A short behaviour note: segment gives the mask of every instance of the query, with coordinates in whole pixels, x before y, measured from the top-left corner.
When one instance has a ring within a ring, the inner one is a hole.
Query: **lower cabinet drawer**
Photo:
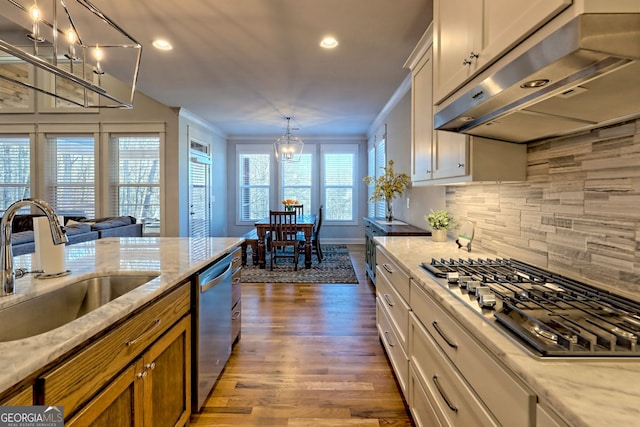
[[[383,304],[378,297],[376,299],[377,303],[376,307],[377,325],[380,338],[384,346],[393,368],[404,397],[408,400],[408,358],[402,347],[395,331]]]
[[[410,278],[408,274],[399,267],[382,249],[378,248],[376,256],[376,278],[381,275],[385,276],[401,296],[407,301],[409,301]]]
[[[240,335],[241,329],[241,300],[239,300],[232,309],[231,317],[232,321],[232,340],[234,343]]]
[[[377,296],[389,315],[390,320],[394,326],[395,331],[402,346],[406,353],[408,350],[407,340],[408,322],[408,318],[410,309],[406,302],[388,280],[385,275],[378,275],[377,278],[376,288]]]
[[[535,415],[536,396],[525,384],[505,370],[496,359],[482,347],[435,301],[412,279],[411,286],[411,306],[417,318],[460,372],[496,418],[505,426],[513,425],[526,427],[532,425]]]
[[[470,427],[487,426],[500,426],[462,377],[451,364],[427,331],[412,312],[410,316],[410,365],[415,368],[415,373],[425,390],[434,396],[434,404],[440,409],[449,425]]]
[[[428,393],[422,385],[413,367],[410,362],[409,373],[409,406],[412,417],[417,427],[448,427],[452,424],[448,424],[445,417],[439,413],[440,411],[432,404],[433,396],[428,395]]]
[[[568,427],[569,425],[560,419],[559,415],[556,415],[554,411],[546,407],[542,404],[538,404],[536,410],[536,427]]]

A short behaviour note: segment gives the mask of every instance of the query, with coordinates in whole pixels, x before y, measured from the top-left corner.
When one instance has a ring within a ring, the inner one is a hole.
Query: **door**
[[[209,151],[209,146],[192,140],[191,145],[189,176],[190,193],[189,196],[190,203],[189,218],[189,223],[190,237],[209,237],[211,224],[211,159]]]

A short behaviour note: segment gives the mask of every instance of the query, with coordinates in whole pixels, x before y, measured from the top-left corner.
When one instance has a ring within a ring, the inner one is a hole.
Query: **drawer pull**
[[[458,409],[454,404],[452,404],[439,383],[437,375],[434,374],[432,378],[433,382],[441,396],[447,405],[452,411],[457,413]]]
[[[150,362],[152,363],[149,363],[145,365],[145,369],[152,370],[154,369],[156,365],[155,366],[155,362]]]
[[[383,294],[383,296],[385,300],[390,307],[393,307],[395,305],[390,299],[389,295],[387,294]]]
[[[384,263],[382,264],[383,268],[389,273],[391,274],[395,271],[389,267],[388,264]]]
[[[385,331],[384,333],[386,342],[387,342],[390,347],[392,347],[396,345],[391,341],[389,339],[389,331]]]
[[[236,311],[233,313],[232,320],[236,320],[240,317],[241,313],[241,311]]]
[[[133,345],[135,344],[147,334],[160,325],[161,321],[161,319],[156,319],[148,329],[146,330],[136,338],[133,340],[127,342],[126,345],[128,346]]]
[[[457,349],[457,344],[453,343],[442,331],[439,327],[437,323],[437,321],[433,321],[432,324],[434,328],[438,333],[445,341],[451,348]]]
[[[137,374],[137,377],[140,379],[144,379],[147,375],[147,374],[146,370],[143,371]]]

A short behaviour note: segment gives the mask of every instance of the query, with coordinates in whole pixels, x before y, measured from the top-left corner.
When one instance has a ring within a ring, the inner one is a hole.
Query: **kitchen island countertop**
[[[161,273],[158,277],[69,323],[48,332],[29,338],[0,343],[0,363],[3,368],[0,372],[0,390],[5,390],[37,371],[91,337],[160,295],[241,244],[242,238],[235,237],[205,238],[108,238],[67,246],[65,250],[65,263],[70,275],[53,279],[37,279],[31,274],[16,280],[16,294],[0,298],[0,308],[46,293],[72,282],[100,274],[130,273],[134,271]],[[31,269],[31,255],[14,256],[14,268]],[[3,324],[3,328],[12,328],[11,324]]]
[[[627,426],[637,425],[640,417],[640,358],[538,358],[533,356],[458,300],[455,296],[438,284],[419,266],[423,262],[430,262],[432,257],[439,258],[495,258],[496,256],[475,247],[471,253],[458,249],[454,241],[437,243],[426,237],[376,237],[375,241],[424,289],[433,297],[490,351],[537,394],[538,400],[553,408],[572,426],[582,427]]]

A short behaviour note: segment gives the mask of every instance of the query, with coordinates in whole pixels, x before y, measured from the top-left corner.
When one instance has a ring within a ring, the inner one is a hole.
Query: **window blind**
[[[242,221],[251,221],[260,219],[268,216],[269,212],[269,188],[271,172],[271,154],[261,153],[241,153],[238,158],[239,160],[239,219]]]
[[[47,193],[48,199],[59,215],[84,215],[90,218],[95,217],[95,149],[93,136],[49,136],[46,138],[47,144],[47,154],[46,169]]]
[[[282,162],[282,193],[284,199],[289,199],[298,200],[299,204],[303,204],[305,213],[310,213],[315,211],[312,202],[312,177],[313,153],[304,153],[300,155],[300,160],[296,162]],[[284,208],[281,204],[279,209]]]
[[[111,137],[110,152],[110,211],[120,216],[127,215],[132,216],[145,225],[145,234],[158,234],[160,225],[160,138],[156,135],[116,135]]]
[[[325,219],[328,221],[353,221],[355,216],[354,197],[354,186],[355,154],[347,152],[325,152],[323,156],[324,158],[323,182],[325,211]]]
[[[0,213],[3,215],[8,206],[14,202],[21,199],[30,197],[30,141],[28,137],[0,137],[0,155],[2,160],[0,162]],[[28,207],[22,210],[27,211]]]

